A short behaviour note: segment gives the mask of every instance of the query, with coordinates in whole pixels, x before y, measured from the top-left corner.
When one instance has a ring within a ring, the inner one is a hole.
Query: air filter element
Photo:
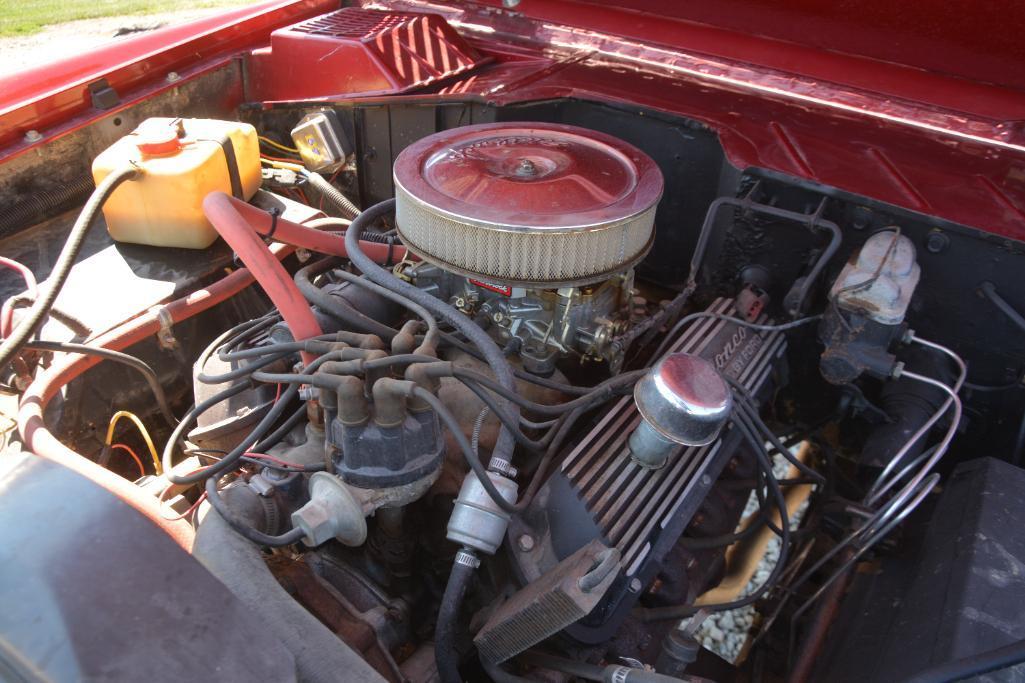
[[[400,152],[394,167],[397,229],[405,244],[417,255],[447,270],[507,285],[556,287],[581,285],[603,280],[634,265],[647,253],[653,240],[654,214],[663,189],[662,173],[648,156],[623,141],[594,131],[555,124],[505,123],[462,127],[428,136]]]

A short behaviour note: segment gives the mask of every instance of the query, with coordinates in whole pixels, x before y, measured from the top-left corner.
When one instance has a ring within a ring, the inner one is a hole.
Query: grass
[[[0,0],[0,37],[21,36],[36,33],[46,26],[78,20],[127,15],[142,15],[162,12],[219,7],[224,6],[250,4],[254,0]]]

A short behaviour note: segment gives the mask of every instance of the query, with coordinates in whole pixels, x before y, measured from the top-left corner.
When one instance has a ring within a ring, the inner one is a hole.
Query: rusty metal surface
[[[338,637],[364,658],[379,674],[391,683],[403,683],[404,679],[393,657],[380,641],[376,630],[341,592],[318,575],[303,561],[295,561],[277,555],[271,562],[272,570],[288,592],[322,622],[334,631]]]

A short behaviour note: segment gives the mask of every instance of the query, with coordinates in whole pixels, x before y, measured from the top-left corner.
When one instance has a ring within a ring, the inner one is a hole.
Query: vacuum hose
[[[124,182],[137,178],[141,172],[133,167],[125,167],[112,172],[99,184],[89,198],[75,222],[46,283],[45,290],[37,299],[23,319],[0,346],[0,371],[7,366],[22,347],[37,331],[42,325],[61,290],[65,284],[86,237],[107,198]]]

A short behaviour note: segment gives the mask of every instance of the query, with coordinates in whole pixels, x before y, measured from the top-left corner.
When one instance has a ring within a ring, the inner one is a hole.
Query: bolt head
[[[521,534],[517,540],[517,545],[522,552],[529,552],[535,548],[535,540],[530,534]]]
[[[938,254],[946,250],[949,245],[949,238],[944,232],[934,231],[927,236],[926,243],[926,248],[929,253]]]
[[[173,83],[179,81],[181,77],[177,72],[171,71],[166,76],[166,81],[169,83]]]
[[[42,140],[43,137],[37,130],[33,129],[26,132],[24,138],[26,142],[33,143]]]
[[[863,230],[867,228],[872,224],[873,216],[872,210],[866,207],[861,207],[859,206],[854,209],[850,226],[857,230]]]
[[[633,578],[630,582],[628,587],[630,592],[635,593],[639,593],[643,587],[641,581],[637,578]]]
[[[503,0],[502,4],[504,8],[509,9],[515,8],[520,4],[520,0]]]

